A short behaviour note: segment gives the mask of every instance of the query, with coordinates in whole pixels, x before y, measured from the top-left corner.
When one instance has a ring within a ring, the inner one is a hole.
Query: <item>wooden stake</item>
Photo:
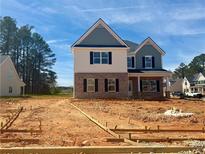
[[[131,141],[131,133],[129,133],[129,138]]]
[[[158,124],[157,126],[157,130],[159,131],[160,130],[160,126]]]

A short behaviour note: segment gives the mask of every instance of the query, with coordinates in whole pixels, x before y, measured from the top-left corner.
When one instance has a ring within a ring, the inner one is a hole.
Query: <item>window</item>
[[[127,67],[130,68],[134,68],[134,57],[127,57]]]
[[[112,53],[110,52],[90,52],[90,56],[91,60],[90,58],[90,64],[112,64]]]
[[[145,92],[157,92],[157,81],[155,80],[142,80],[142,91]]]
[[[103,52],[101,53],[102,57],[102,64],[108,64],[109,62],[109,53],[107,52]]]
[[[152,56],[145,56],[145,68],[152,68]]]
[[[108,79],[108,91],[111,92],[115,92],[116,90],[116,82],[115,81],[117,80],[113,79]]]
[[[87,79],[87,92],[95,92],[95,79]]]
[[[100,64],[100,52],[94,52],[93,55],[93,63],[96,64]]]
[[[12,93],[12,87],[9,87],[9,93]]]

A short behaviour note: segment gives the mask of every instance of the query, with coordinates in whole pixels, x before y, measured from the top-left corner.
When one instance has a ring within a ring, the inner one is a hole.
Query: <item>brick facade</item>
[[[128,73],[75,73],[74,76],[74,97],[77,98],[127,98],[128,96]],[[84,92],[83,87],[84,87],[83,82],[84,79],[88,79],[86,78],[91,78],[98,79],[98,92]],[[119,92],[105,92],[105,84],[103,80],[111,78],[119,79]]]
[[[138,92],[138,77],[129,77],[129,80],[132,80],[133,86],[133,90],[132,97],[137,98],[153,99],[163,98],[164,97],[163,94],[163,77],[140,77],[140,80],[159,80],[160,82],[160,92]]]

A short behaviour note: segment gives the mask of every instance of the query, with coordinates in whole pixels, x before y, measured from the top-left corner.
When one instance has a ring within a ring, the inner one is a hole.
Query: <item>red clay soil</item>
[[[36,144],[23,142],[13,143],[15,142],[7,143],[1,143],[1,147],[32,146],[77,146],[83,145],[83,142],[89,145],[128,145],[124,143],[110,143],[106,142],[106,137],[112,137],[90,121],[78,111],[71,106],[70,103],[71,102],[93,117],[98,120],[103,124],[108,123],[108,127],[113,128],[117,125],[118,128],[143,128],[146,126],[151,127],[151,129],[157,128],[157,125],[164,129],[201,129],[205,124],[205,102],[199,101],[191,101],[175,99],[176,100],[160,101],[150,101],[128,100],[94,100],[60,99],[49,99],[26,99],[12,100],[4,99],[0,100],[0,122],[6,120],[12,111],[14,113],[19,106],[23,106],[24,110],[13,124],[10,129],[39,129],[39,118],[42,122],[42,134],[33,135],[22,133],[5,133],[0,135],[1,138],[36,138],[40,139],[40,143]],[[143,137],[147,138],[164,137],[205,137],[205,133],[190,133],[186,134],[182,133],[159,133],[155,134],[147,133],[145,134],[136,134],[135,137]],[[167,117],[163,115],[164,112],[173,107],[180,108],[183,112],[191,112],[195,114],[190,117],[183,117],[179,118],[175,117]]]

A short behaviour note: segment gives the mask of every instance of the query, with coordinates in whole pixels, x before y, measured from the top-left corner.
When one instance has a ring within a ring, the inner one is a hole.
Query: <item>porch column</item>
[[[165,94],[167,98],[170,98],[170,88],[169,81],[169,77],[166,77],[166,90]]]
[[[166,77],[166,91],[170,91],[169,81],[169,77]]]
[[[138,76],[138,92],[140,92],[140,76]]]

